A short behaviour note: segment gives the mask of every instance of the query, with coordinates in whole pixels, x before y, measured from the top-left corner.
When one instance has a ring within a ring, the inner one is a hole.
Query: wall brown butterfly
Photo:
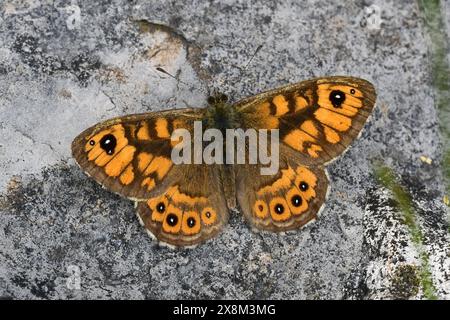
[[[81,133],[72,143],[72,153],[80,167],[91,177],[108,189],[137,202],[137,215],[147,231],[161,242],[174,246],[193,246],[217,235],[227,223],[230,210],[238,204],[247,221],[255,228],[277,232],[296,229],[315,219],[326,198],[328,183],[325,165],[344,152],[362,129],[375,104],[376,94],[372,84],[359,78],[335,76],[312,79],[272,90],[229,104],[223,98],[212,99],[208,107],[203,109],[180,109],[124,116],[99,123]],[[279,149],[279,171],[274,175],[260,175],[260,164],[174,164],[170,158],[174,144],[170,134],[181,127],[193,133],[194,121],[202,121],[204,128],[278,129],[280,142]]]

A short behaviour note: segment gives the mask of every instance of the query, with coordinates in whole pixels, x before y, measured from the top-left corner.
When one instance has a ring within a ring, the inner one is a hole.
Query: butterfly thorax
[[[209,105],[206,110],[206,115],[204,121],[204,129],[216,128],[223,132],[227,129],[237,128],[239,127],[239,123],[236,110],[230,104],[226,102],[226,98],[222,95],[218,97],[213,97],[208,99]]]

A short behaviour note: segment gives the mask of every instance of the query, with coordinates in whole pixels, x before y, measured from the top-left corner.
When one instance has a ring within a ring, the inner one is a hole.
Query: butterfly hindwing
[[[234,107],[241,116],[241,125],[246,128],[267,129],[279,129],[281,143],[288,147],[287,152],[300,153],[304,164],[311,165],[326,163],[341,154],[359,134],[374,106],[376,97],[373,85],[367,81],[359,78],[337,76],[313,79],[259,94],[236,103]]]
[[[216,165],[178,165],[169,174],[168,178],[172,184],[162,187],[159,192],[155,193],[146,201],[138,203],[137,213],[141,222],[149,232],[161,242],[174,246],[193,246],[214,236],[224,227],[228,220],[228,209],[226,205],[220,173],[221,167]]]
[[[280,159],[280,169],[276,175],[260,175],[260,165],[236,165],[236,189],[237,199],[244,215],[251,225],[259,229],[278,232],[299,228],[315,218],[325,200],[328,188],[328,181],[325,169],[317,167],[307,167],[303,165],[294,157]]]

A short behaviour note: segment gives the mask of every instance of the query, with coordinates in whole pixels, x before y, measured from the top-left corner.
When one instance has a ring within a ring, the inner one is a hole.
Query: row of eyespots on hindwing
[[[217,223],[217,212],[209,204],[206,198],[200,197],[190,197],[178,191],[177,187],[172,187],[164,194],[158,197],[147,200],[147,204],[150,210],[150,217],[152,221],[162,223],[163,232],[175,234],[181,233],[190,236],[200,233],[202,227],[207,227]],[[181,205],[177,205],[177,203],[182,204],[191,209],[183,210],[181,209]],[[203,208],[200,210],[196,210],[200,205]],[[178,201],[172,201],[176,199]]]
[[[290,167],[282,171],[282,175],[270,185],[264,187],[257,191],[257,198],[253,206],[253,212],[255,216],[261,219],[265,219],[270,216],[273,221],[280,222],[287,221],[293,215],[300,215],[308,210],[308,202],[316,196],[315,188],[317,181],[317,177],[311,171],[304,167],[298,167],[295,171]]]

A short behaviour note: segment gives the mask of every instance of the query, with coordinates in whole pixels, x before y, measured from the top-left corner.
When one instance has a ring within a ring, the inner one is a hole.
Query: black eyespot
[[[195,226],[196,222],[196,221],[193,217],[189,217],[187,220],[187,224],[189,228],[193,228]]]
[[[351,89],[350,92],[351,94],[355,94],[356,90],[355,92],[355,89]]]
[[[333,107],[337,108],[341,107],[342,104],[345,100],[345,93],[339,90],[333,90],[330,94],[329,99],[333,105]]]
[[[297,195],[295,195],[291,198],[291,202],[294,207],[298,207],[302,205],[302,200],[301,196]]]
[[[303,181],[301,181],[299,185],[300,190],[302,191],[306,191],[309,187],[308,183],[307,183]]]
[[[172,227],[176,225],[177,225],[178,221],[178,217],[175,214],[171,213],[167,215],[166,220],[167,224]]]
[[[211,217],[211,212],[207,211],[205,214],[206,217],[209,218]]]
[[[284,211],[284,206],[281,204],[276,204],[275,207],[275,212],[278,214],[282,214]]]
[[[261,205],[259,205],[258,208],[259,211],[263,211],[264,207]]]
[[[103,136],[101,140],[100,141],[100,146],[102,149],[106,151],[106,153],[110,155],[114,153],[114,150],[117,144],[117,141],[114,135],[110,134],[106,134],[108,135]]]
[[[93,146],[95,145],[95,141],[94,140],[90,140],[89,143],[92,147]]]
[[[163,213],[165,210],[165,204],[162,202],[161,202],[157,204],[156,208],[159,213]]]

